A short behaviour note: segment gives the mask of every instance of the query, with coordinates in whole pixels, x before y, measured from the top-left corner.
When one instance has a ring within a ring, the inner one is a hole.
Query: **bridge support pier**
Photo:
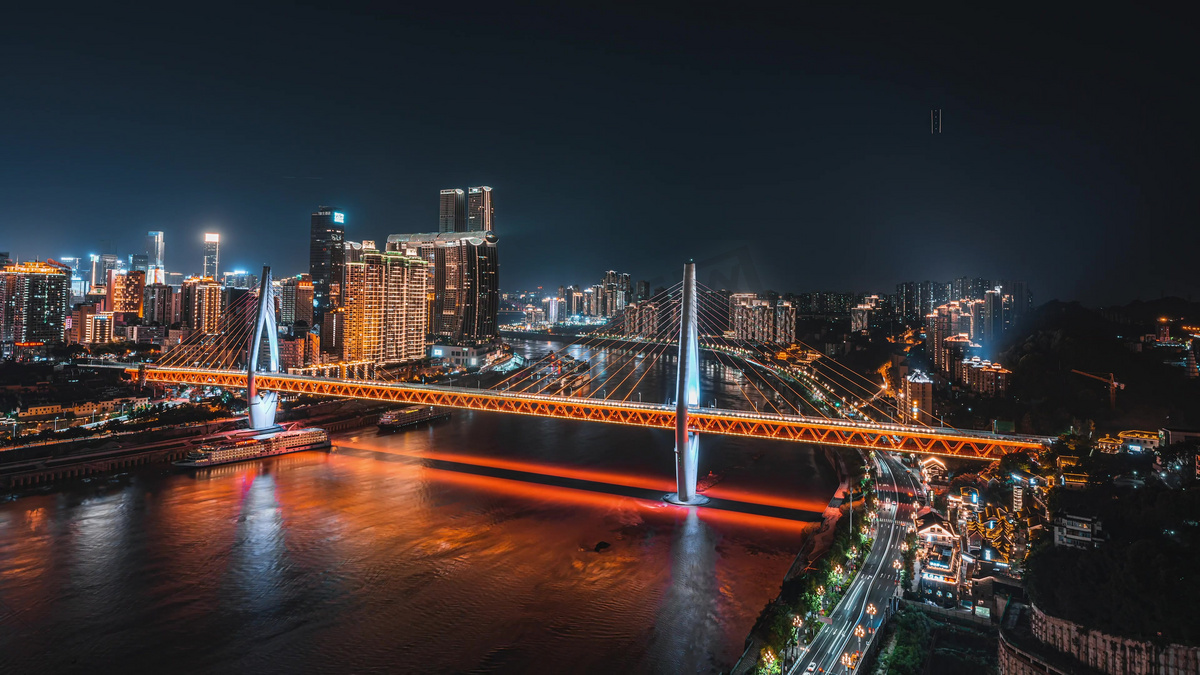
[[[273,391],[259,391],[256,385],[255,376],[260,369],[260,355],[265,329],[268,343],[268,358],[262,370],[272,373],[280,372],[279,348],[270,267],[264,266],[260,283],[259,304],[247,367],[247,393],[249,424],[251,429],[262,430],[274,427],[278,403],[278,394]]]
[[[699,406],[699,358],[694,263],[688,262],[684,269],[683,292],[681,300],[681,323],[679,343],[676,408],[675,444],[677,492],[664,496],[664,500],[677,505],[700,505],[709,502],[708,498],[696,493],[699,449],[699,434],[688,430],[688,409]]]

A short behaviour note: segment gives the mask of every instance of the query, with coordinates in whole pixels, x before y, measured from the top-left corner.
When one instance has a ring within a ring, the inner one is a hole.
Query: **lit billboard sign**
[[[344,223],[345,217],[344,213],[340,212],[333,212],[333,219],[335,223]]]

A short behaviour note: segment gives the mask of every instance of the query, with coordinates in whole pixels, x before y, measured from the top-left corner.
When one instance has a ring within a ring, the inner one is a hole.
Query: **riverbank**
[[[795,559],[784,576],[784,583],[813,568],[816,562],[828,552],[833,543],[838,522],[843,514],[842,507],[846,501],[843,496],[848,494],[851,476],[842,453],[828,446],[821,447],[827,460],[834,469],[839,480],[839,484],[823,513],[820,525],[805,535]],[[756,632],[757,622],[746,639],[746,645],[742,655],[730,670],[730,675],[744,675],[753,672],[757,663],[757,656],[766,642]],[[781,584],[780,592],[771,602],[775,602],[780,599],[783,589]]]
[[[219,437],[246,430],[246,422],[244,417],[230,417],[203,423],[171,426],[117,434],[21,447],[0,451],[0,489],[17,490],[43,486],[55,482],[105,474],[136,467],[170,463],[182,459],[189,450]],[[334,432],[375,424],[385,406],[355,401],[329,401],[281,413],[280,423],[302,422]]]

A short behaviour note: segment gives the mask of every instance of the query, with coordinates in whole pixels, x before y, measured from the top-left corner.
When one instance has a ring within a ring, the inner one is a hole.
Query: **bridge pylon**
[[[247,396],[250,428],[257,430],[274,428],[278,402],[278,396],[275,391],[258,391],[255,377],[257,372],[280,373],[279,346],[270,266],[264,265],[260,283],[258,302],[258,308],[247,367]],[[266,362],[259,362],[265,330],[267,338],[268,350]]]
[[[682,505],[699,505],[709,502],[708,498],[696,492],[699,448],[699,433],[688,430],[688,411],[699,406],[700,387],[699,382],[698,314],[695,284],[694,262],[689,262],[685,265],[681,303],[681,319],[679,340],[675,424],[675,441],[677,492],[666,495],[664,499],[670,503]]]

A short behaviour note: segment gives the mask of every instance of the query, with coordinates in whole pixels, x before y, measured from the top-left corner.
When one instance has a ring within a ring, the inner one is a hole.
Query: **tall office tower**
[[[478,345],[493,342],[497,333],[497,313],[499,305],[497,239],[494,232],[480,232],[400,234],[388,236],[387,250],[401,252],[419,257],[433,264],[433,282],[426,288],[433,296],[433,317],[430,321],[433,334],[458,344]]]
[[[121,274],[115,270],[110,270],[106,286],[106,299],[105,308],[109,312],[143,316],[143,307],[146,272],[142,270],[132,270]]]
[[[135,271],[148,272],[149,268],[148,255],[135,253],[130,255],[129,260],[129,269]]]
[[[339,306],[340,285],[344,274],[345,214],[329,206],[321,206],[311,215],[310,236],[310,269],[309,274],[312,281],[314,294],[314,320],[319,324],[322,320],[324,312]],[[322,349],[333,350],[329,342],[322,337]]]
[[[143,323],[147,325],[157,324],[167,326],[179,322],[180,306],[180,295],[173,286],[162,284],[149,284],[145,286],[143,297]]]
[[[146,237],[145,247],[149,265],[160,268],[165,267],[165,256],[164,233],[161,231],[148,231]]]
[[[302,321],[309,326],[313,326],[313,316],[314,286],[309,274],[302,274],[287,278],[280,282],[280,294],[281,302],[280,323],[292,325]]]
[[[68,266],[47,262],[34,261],[0,266],[0,354],[9,355],[15,343],[31,343],[58,344],[65,339],[67,308],[70,297],[70,275]]]
[[[381,361],[383,352],[384,289],[384,270],[381,256],[377,250],[363,246],[358,249],[361,253],[358,260],[348,260],[345,264],[345,279],[342,291],[346,320],[342,358],[347,361]]]
[[[180,304],[181,320],[188,328],[201,333],[212,333],[217,331],[221,311],[222,287],[213,279],[206,277],[190,277],[184,280],[181,291],[181,300]]]
[[[383,327],[384,334],[382,360],[390,364],[421,359],[425,356],[425,346],[428,304],[426,298],[428,264],[423,258],[397,251],[387,251],[382,254],[383,258],[385,291],[385,313]]]
[[[203,271],[202,276],[211,278],[215,280],[218,278],[219,270],[219,253],[220,235],[217,233],[204,233],[204,248]]]
[[[1002,334],[1004,329],[1004,299],[1001,289],[997,287],[987,291],[984,298],[982,339],[984,343],[990,350]]]
[[[492,194],[492,188],[486,186],[468,187],[467,206],[467,219],[465,231],[494,231],[494,210]]]
[[[466,231],[466,200],[464,191],[460,189],[445,189],[440,191],[439,214],[439,233],[460,233]]]
[[[919,308],[917,286],[915,282],[910,281],[901,283],[897,285],[896,292],[898,303],[898,311],[903,321],[911,323],[917,323],[921,316]]]
[[[90,259],[91,265],[91,274],[89,279],[90,287],[103,287],[107,280],[109,270],[119,269],[117,256],[114,254],[102,254],[98,256],[93,254]]]

